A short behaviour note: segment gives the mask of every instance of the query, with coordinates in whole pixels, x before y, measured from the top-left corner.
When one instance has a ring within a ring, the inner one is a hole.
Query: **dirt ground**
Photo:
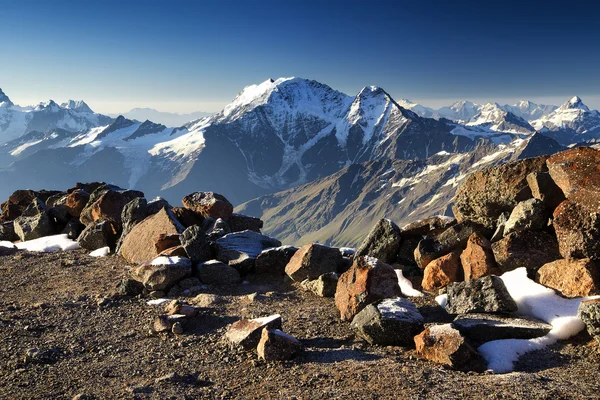
[[[201,314],[191,320],[183,336],[157,336],[150,332],[151,321],[163,311],[161,307],[147,305],[143,298],[119,298],[97,303],[115,291],[115,286],[126,273],[127,265],[120,257],[91,258],[83,250],[42,254],[24,252],[0,258],[0,399],[70,399],[79,394],[80,398],[115,399],[128,398],[175,399],[216,398],[225,399],[309,399],[342,398],[371,399],[572,399],[600,398],[600,352],[595,342],[585,333],[547,349],[524,355],[513,373],[501,375],[482,372],[455,371],[417,358],[412,348],[370,346],[355,337],[348,324],[341,322],[332,299],[324,299],[300,290],[278,278],[253,276],[248,284],[217,288],[206,287],[205,292],[222,296],[223,302],[202,309]],[[265,316],[274,313],[282,313],[284,330],[301,340],[305,347],[304,353],[292,361],[277,363],[260,362],[255,353],[231,349],[223,339],[226,326],[240,318]],[[429,322],[448,320],[448,316],[428,298],[418,303]],[[250,293],[265,294],[250,301]]]

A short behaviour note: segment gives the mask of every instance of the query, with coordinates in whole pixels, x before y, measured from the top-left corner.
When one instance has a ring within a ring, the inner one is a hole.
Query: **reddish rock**
[[[122,221],[121,216],[125,205],[135,198],[139,197],[143,197],[143,193],[136,191],[120,191],[108,190],[93,203],[91,207],[91,216],[94,221],[101,219],[110,221],[120,228],[122,225]]]
[[[460,258],[464,274],[464,279],[467,280],[477,279],[489,275],[497,275],[502,274],[495,261],[491,243],[482,235],[478,233],[473,233],[469,238],[465,250],[461,253]]]
[[[366,306],[377,301],[388,298],[401,297],[401,292],[395,270],[390,266],[376,259],[367,256],[365,257],[359,257],[355,259],[350,269],[341,275],[339,279],[335,295],[335,303],[340,313],[341,319],[345,321],[350,321]]]
[[[226,221],[230,218],[233,212],[233,205],[223,196],[213,192],[195,192],[184,197],[182,201],[184,207],[203,216],[204,217],[221,218]]]
[[[533,276],[538,269],[543,265],[561,258],[558,245],[556,238],[544,231],[522,231],[518,232],[514,232],[502,239],[492,244],[495,259],[498,266],[502,272],[510,271],[522,267],[527,268],[529,275]]]
[[[159,256],[172,257],[187,257],[187,254],[183,246],[179,245],[164,250],[159,253]]]
[[[160,234],[169,235],[174,235],[179,234],[183,231],[183,227],[168,210],[163,209],[157,213],[148,217],[134,227],[124,239],[121,249],[121,254],[128,262],[135,263],[141,263],[152,259],[158,255],[156,248],[156,239]]]
[[[462,278],[462,272],[460,254],[459,252],[452,252],[429,263],[425,269],[422,284],[422,288],[427,291],[434,291],[442,288],[453,282],[459,282]]]
[[[302,247],[296,251],[285,268],[286,274],[296,282],[301,282],[307,279],[313,280],[324,274],[332,272],[336,272],[343,263],[342,255],[338,249],[312,243]]]
[[[76,218],[80,217],[81,213],[87,204],[90,198],[90,194],[82,189],[78,189],[71,192],[67,197],[65,203],[68,213],[72,216]]]
[[[559,188],[560,187],[567,199],[580,205],[593,212],[600,212],[600,151],[589,147],[578,147],[555,154],[547,159],[547,164],[550,175]]]
[[[553,225],[557,236],[560,252],[564,258],[591,258],[595,260],[600,260],[600,213],[592,212],[589,209],[565,199],[555,210]]]
[[[163,233],[158,235],[155,241],[155,248],[157,253],[161,253],[165,250],[181,245],[179,234],[165,234]]]
[[[175,216],[181,223],[185,228],[195,225],[202,226],[204,219],[202,216],[186,208],[182,207],[173,207],[171,210]]]
[[[556,184],[548,172],[537,172],[527,175],[527,181],[532,192],[533,197],[542,201],[545,206],[547,211],[551,213],[565,198],[564,194],[560,188]]]
[[[544,265],[538,271],[536,277],[538,282],[543,285],[558,290],[564,297],[584,297],[600,294],[600,267],[593,261],[589,259],[560,259]]]
[[[276,314],[271,316],[247,320],[240,320],[230,325],[227,330],[225,336],[230,343],[236,346],[239,346],[246,350],[251,350],[256,348],[261,339],[263,329],[281,329],[282,325],[281,315]]]
[[[32,190],[17,190],[3,203],[0,206],[2,213],[0,216],[0,220],[3,222],[12,221],[21,216],[23,211],[28,207],[37,196],[36,192]]]
[[[288,360],[300,353],[303,349],[302,343],[292,336],[285,333],[278,329],[272,329],[264,328],[259,342],[257,346],[257,351],[259,358],[268,361],[283,361]]]
[[[455,368],[459,367],[477,355],[477,353],[465,340],[458,330],[454,329],[451,324],[430,326],[414,338],[417,355],[428,360]]]

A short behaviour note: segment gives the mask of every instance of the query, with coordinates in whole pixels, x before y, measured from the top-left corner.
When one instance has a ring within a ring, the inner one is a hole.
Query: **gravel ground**
[[[479,364],[469,366],[480,372],[455,371],[417,358],[411,348],[370,346],[355,337],[347,324],[340,321],[332,299],[318,298],[278,279],[254,276],[248,284],[224,288],[209,288],[205,291],[220,296],[224,302],[202,309],[200,316],[191,319],[183,336],[157,336],[150,332],[151,321],[162,312],[161,307],[147,305],[142,298],[116,298],[109,301],[116,285],[126,273],[127,265],[120,257],[93,258],[79,251],[40,254],[23,252],[0,258],[0,399],[70,399],[77,395],[83,398],[114,399],[127,398],[176,399],[197,398],[286,399],[356,398],[361,399],[453,399],[458,398],[527,399],[574,399],[599,398],[600,353],[595,342],[585,333],[547,349],[525,355],[511,374],[491,375]],[[306,351],[293,361],[278,363],[260,362],[255,353],[232,350],[223,339],[226,326],[240,318],[265,316],[274,313],[282,313],[284,330],[301,340]],[[429,322],[448,321],[448,316],[427,297],[417,303]],[[252,300],[247,295],[252,293],[264,294]]]

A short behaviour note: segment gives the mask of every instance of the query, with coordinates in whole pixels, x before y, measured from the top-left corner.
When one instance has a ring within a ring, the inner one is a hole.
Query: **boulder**
[[[459,186],[454,199],[454,214],[459,222],[470,220],[478,223],[495,231],[497,218],[504,212],[509,212],[520,202],[532,198],[532,193],[527,181],[527,177],[530,173],[547,171],[546,162],[547,156],[534,157],[491,167],[473,173]]]
[[[85,228],[85,226],[78,220],[80,219],[72,218],[65,226],[61,232],[62,234],[66,234],[69,239],[76,240],[81,234]]]
[[[157,237],[161,234],[169,235],[182,233],[184,229],[182,225],[177,221],[170,211],[164,208],[157,213],[148,217],[133,227],[129,234],[124,238],[121,248],[121,254],[128,262],[135,263],[141,263],[152,259],[158,255],[155,245]]]
[[[153,215],[159,212],[161,209],[166,208],[166,209],[171,211],[172,207],[168,202],[168,201],[160,197],[157,197],[147,202],[146,211],[147,215]]]
[[[423,238],[423,236],[433,237],[442,233],[451,226],[456,224],[457,222],[455,218],[444,216],[436,216],[428,218],[415,222],[411,223],[401,228],[401,235],[403,239],[409,237],[416,237]]]
[[[279,314],[271,315],[271,316],[247,320],[239,320],[229,326],[226,332],[225,337],[232,345],[241,347],[246,350],[251,350],[256,348],[261,339],[263,329],[277,329],[281,330],[282,326],[282,320]]]
[[[27,208],[36,197],[38,197],[38,193],[32,190],[17,190],[9,196],[9,198],[5,202],[0,205],[1,212],[0,219],[3,222],[14,221],[17,217],[21,216],[23,211]]]
[[[540,200],[544,203],[546,210],[551,213],[565,198],[564,194],[551,177],[549,172],[535,172],[527,175],[527,181],[531,190],[533,197]]]
[[[43,212],[32,216],[24,216],[24,215],[17,217],[14,221],[14,231],[21,241],[27,241],[54,234],[54,227],[51,219],[47,213]]]
[[[180,222],[183,226],[187,228],[194,225],[202,226],[204,219],[202,216],[194,212],[183,207],[173,207],[171,210],[175,216]]]
[[[76,189],[67,196],[64,204],[67,209],[69,214],[75,218],[79,219],[81,214],[81,213],[87,204],[90,198],[90,193],[89,193],[82,189]]]
[[[203,229],[206,233],[206,236],[211,240],[216,240],[232,232],[227,222],[220,218],[216,219],[212,218],[206,218],[203,225]]]
[[[129,296],[134,297],[142,294],[144,289],[144,285],[140,282],[133,279],[128,278],[126,279],[122,279],[117,286],[116,290],[119,295],[124,296]]]
[[[556,290],[566,297],[583,297],[596,295],[600,295],[600,266],[595,262],[590,259],[561,259],[545,264],[537,271],[536,280],[541,284]]]
[[[257,346],[257,351],[259,358],[268,361],[283,361],[291,359],[303,350],[303,346],[301,342],[292,336],[278,329],[273,329],[263,328],[260,340]]]
[[[6,222],[1,222],[0,225],[0,241],[8,241],[12,242],[18,240],[19,240],[19,238],[15,232],[14,222],[13,221],[10,221]]]
[[[131,271],[131,277],[136,280],[142,283],[148,291],[165,291],[181,280],[192,275],[192,264],[190,260],[186,258],[176,257],[171,258],[165,257],[157,257],[138,266]]]
[[[228,222],[231,232],[239,232],[249,230],[259,233],[261,233],[261,228],[262,230],[264,224],[262,220],[259,218],[233,213],[230,218]]]
[[[184,230],[180,237],[180,241],[189,258],[196,262],[202,262],[210,260],[214,257],[214,253],[205,232],[197,225],[192,225]]]
[[[427,291],[435,291],[444,287],[453,282],[456,282],[462,279],[462,270],[459,252],[453,252],[432,261],[428,264],[424,271],[422,283],[422,288]]]
[[[513,232],[528,230],[542,230],[548,223],[548,217],[543,201],[533,198],[528,200],[518,203],[512,211],[505,225],[503,234],[505,236]]]
[[[64,205],[58,205],[47,210],[48,215],[52,218],[55,225],[58,229],[62,230],[71,219],[73,219]]]
[[[144,194],[140,191],[128,190],[108,190],[95,200],[95,201],[91,206],[91,216],[93,221],[101,220],[106,220],[111,222],[120,229],[122,228],[122,213],[124,208],[129,202],[135,198],[143,198]]]
[[[461,253],[460,258],[464,274],[464,279],[467,280],[477,279],[489,275],[497,275],[502,274],[495,261],[491,243],[484,236],[479,233],[473,233],[469,238],[465,250]]]
[[[80,246],[81,247],[88,250],[94,250],[107,247],[114,250],[117,239],[117,230],[111,221],[99,220],[91,223],[84,229],[78,237],[77,240]]]
[[[302,246],[293,256],[285,268],[286,274],[293,280],[297,282],[301,282],[306,279],[313,280],[324,274],[332,272],[336,272],[343,262],[342,256],[338,249],[329,247],[315,243]]]
[[[318,296],[323,297],[334,297],[339,279],[339,275],[335,272],[330,272],[320,276],[314,280],[306,280],[301,283],[301,285],[304,290],[311,291]]]
[[[356,251],[356,256],[370,256],[376,258],[385,263],[390,264],[395,262],[398,257],[398,252],[402,239],[400,229],[395,223],[388,219],[381,219],[375,225]]]
[[[477,353],[460,333],[457,329],[453,328],[451,324],[430,326],[414,338],[417,355],[428,360],[455,368],[463,365],[477,355]]]
[[[299,248],[292,246],[281,246],[279,247],[270,248],[261,252],[257,257],[255,261],[255,273],[262,274],[285,275],[285,270],[286,266]]]
[[[596,260],[600,260],[600,213],[590,211],[586,208],[568,200],[565,200],[555,209],[553,225],[557,236],[560,253],[564,258],[590,258]]]
[[[163,333],[172,332],[173,328],[176,324],[183,324],[187,317],[182,314],[175,314],[171,315],[162,315],[158,316],[154,319],[153,326],[153,331],[157,333]]]
[[[544,231],[522,231],[520,232],[513,232],[501,240],[492,244],[495,259],[498,266],[502,272],[510,271],[522,267],[527,268],[529,274],[534,276],[536,271],[543,265],[550,262],[561,258],[561,256],[556,238]]]
[[[65,192],[61,192],[47,198],[45,202],[46,206],[50,208],[61,205],[65,205],[69,193]]]
[[[549,172],[553,180],[562,191],[568,200],[581,206],[591,212],[600,213],[600,151],[589,147],[579,147],[557,153],[547,159],[547,164]]]
[[[485,313],[507,313],[516,312],[518,308],[517,305],[509,293],[501,278],[492,275],[478,279],[452,284],[447,287],[447,296],[446,311],[450,314]]]
[[[234,268],[226,264],[216,260],[211,260],[195,265],[193,269],[193,275],[206,284],[211,284],[222,285],[233,284],[241,282],[240,273]]]
[[[254,262],[257,257],[263,250],[274,247],[280,247],[282,243],[277,240],[253,231],[245,231],[228,234],[216,240],[215,245],[217,259],[235,268],[243,275],[250,273],[254,267]]]
[[[600,344],[600,299],[581,300],[578,310],[578,316],[584,323],[586,327],[589,334]]]
[[[358,335],[370,344],[374,344],[388,346],[412,346],[414,343],[414,336],[423,330],[424,319],[414,304],[403,298],[398,297],[396,298],[388,299],[368,305],[353,318],[351,325]]]
[[[171,248],[176,247],[181,245],[180,240],[180,234],[159,234],[155,241],[155,247],[157,254],[159,254],[164,251]]]
[[[335,303],[340,313],[341,320],[350,321],[363,309],[370,304],[383,299],[390,298],[400,297],[401,293],[396,272],[391,266],[369,256],[355,257],[350,269],[342,274],[339,279],[335,295]]]
[[[204,217],[221,218],[227,221],[231,216],[233,212],[233,205],[223,196],[213,192],[195,192],[184,197],[182,201],[184,207]]]
[[[552,325],[530,317],[512,317],[490,314],[475,314],[459,315],[452,323],[453,327],[457,329],[461,334],[473,343],[481,344],[489,341],[507,339],[529,339],[544,336],[550,332]]]
[[[184,250],[183,246],[179,245],[172,247],[163,250],[158,254],[159,256],[172,257],[183,257],[188,258],[187,252]]]
[[[404,265],[417,265],[415,259],[415,250],[417,249],[419,242],[424,238],[421,236],[403,236],[402,240],[398,250],[397,263]]]

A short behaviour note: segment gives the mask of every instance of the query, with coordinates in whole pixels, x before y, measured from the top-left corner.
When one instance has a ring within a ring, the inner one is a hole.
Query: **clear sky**
[[[123,112],[135,107],[151,107],[171,112],[218,111],[245,86],[281,76],[297,76],[318,80],[346,93],[355,94],[365,85],[380,85],[396,98],[407,98],[435,107],[457,100],[512,102],[520,98],[557,103],[577,94],[590,106],[600,107],[600,1],[475,1],[379,0],[262,1],[240,0],[204,1],[112,0],[48,1],[0,0],[0,86],[15,103],[23,105],[53,99],[59,102],[72,98],[86,100],[95,111],[107,113]]]

